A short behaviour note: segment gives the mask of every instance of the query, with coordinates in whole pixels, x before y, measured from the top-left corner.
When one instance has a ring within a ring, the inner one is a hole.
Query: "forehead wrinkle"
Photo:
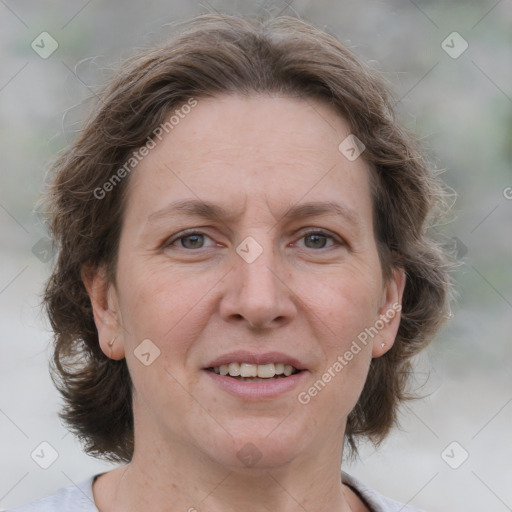
[[[233,221],[240,216],[240,212],[231,212],[218,204],[193,198],[195,199],[180,199],[173,201],[165,206],[161,209],[149,215],[147,219],[147,223],[151,223],[160,219],[176,215],[180,215],[195,216],[213,220]]]
[[[224,223],[237,221],[246,210],[245,206],[247,202],[245,197],[243,209],[236,212],[233,212],[217,203],[195,199],[181,199],[171,202],[161,209],[153,213],[148,216],[147,223],[151,223],[160,219],[182,214],[204,218],[210,220],[219,220]],[[358,212],[339,202],[333,201],[310,201],[289,206],[279,219],[286,220],[300,219],[319,216],[330,215],[340,216],[346,220],[351,224],[358,228],[362,228],[362,220]],[[265,196],[265,201],[270,212],[275,219],[276,216],[270,207],[267,196]]]

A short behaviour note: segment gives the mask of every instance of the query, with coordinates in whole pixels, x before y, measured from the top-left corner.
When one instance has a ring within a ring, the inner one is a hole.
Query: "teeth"
[[[290,365],[282,363],[272,363],[260,365],[244,363],[231,362],[233,363],[225,364],[213,368],[214,372],[223,376],[228,375],[234,377],[242,377],[247,378],[256,377],[264,379],[267,378],[272,378],[278,375],[290,376],[296,369]]]
[[[258,366],[253,364],[249,364],[243,363],[241,364],[240,365],[240,376],[243,377],[257,377],[258,375]]]
[[[260,378],[270,378],[274,377],[276,373],[275,369],[275,365],[273,363],[269,363],[269,364],[262,365],[258,365],[257,368],[257,376]]]
[[[240,364],[238,363],[230,363],[228,366],[229,370],[229,374],[232,376],[239,376],[241,375],[241,371]]]

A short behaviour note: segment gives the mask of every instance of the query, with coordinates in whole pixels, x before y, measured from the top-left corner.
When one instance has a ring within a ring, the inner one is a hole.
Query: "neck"
[[[347,488],[342,484],[340,463],[342,449],[343,432],[335,431],[330,439],[325,439],[282,464],[246,467],[238,461],[229,466],[220,464],[182,439],[158,443],[150,435],[135,443],[136,448],[131,463],[100,478],[95,486],[95,501],[102,512],[130,512],[138,510],[154,511],[225,512],[236,511],[259,512],[266,510],[285,512],[319,512],[330,511],[349,512],[351,509],[347,501]]]

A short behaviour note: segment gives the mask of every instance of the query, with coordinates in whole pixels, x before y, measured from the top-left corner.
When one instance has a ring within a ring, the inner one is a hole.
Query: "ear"
[[[93,309],[94,319],[98,333],[99,342],[102,350],[107,357],[117,360],[123,359],[125,356],[117,295],[115,287],[113,283],[109,282],[105,266],[101,265],[97,267],[93,267],[89,265],[84,265],[81,272],[82,279],[89,295]]]
[[[373,340],[372,357],[379,357],[386,353],[394,344],[401,319],[402,299],[406,281],[405,271],[401,268],[397,268],[392,270],[392,275],[385,285],[379,310],[379,317],[375,324],[378,333]]]

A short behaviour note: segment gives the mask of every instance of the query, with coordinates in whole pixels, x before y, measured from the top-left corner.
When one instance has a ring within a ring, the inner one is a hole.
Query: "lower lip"
[[[221,375],[207,370],[203,370],[213,381],[217,385],[229,393],[245,400],[257,400],[277,397],[295,388],[304,381],[308,372],[303,370],[288,377],[265,381],[258,382],[242,381],[226,376]]]

